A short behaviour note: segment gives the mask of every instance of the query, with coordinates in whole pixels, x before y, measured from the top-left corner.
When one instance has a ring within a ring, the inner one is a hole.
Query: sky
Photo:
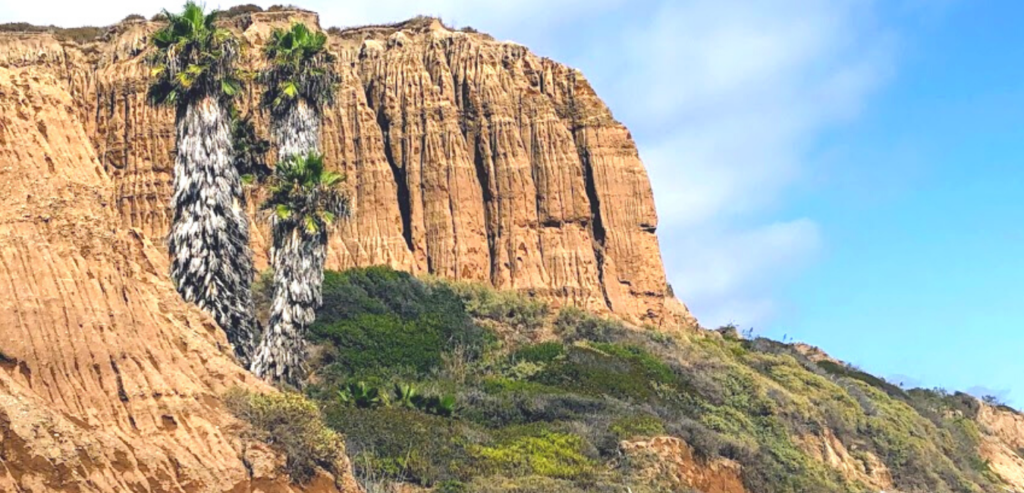
[[[1024,407],[1024,267],[1024,29],[1024,2],[1010,0],[384,0],[344,2],[305,0],[296,4],[320,13],[323,27],[398,21],[418,14],[435,15],[456,26],[471,26],[582,70],[617,118],[630,128],[652,180],[660,221],[658,233],[669,279],[675,291],[706,327],[732,323],[770,338],[808,342],[845,361],[906,386],[938,387],[995,396],[1019,408]],[[109,0],[101,6],[74,1],[0,0],[0,20],[69,26],[111,24],[133,12],[148,16],[177,3],[151,0]],[[208,0],[207,6],[227,8],[237,3]]]

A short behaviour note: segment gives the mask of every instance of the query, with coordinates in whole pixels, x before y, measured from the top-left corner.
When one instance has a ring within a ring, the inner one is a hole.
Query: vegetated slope
[[[260,443],[247,443],[238,436],[243,424],[232,418],[217,397],[232,385],[265,392],[271,390],[235,364],[223,333],[205,314],[181,301],[167,277],[166,253],[136,231],[122,227],[111,200],[114,185],[98,160],[69,93],[53,72],[31,64],[20,67],[9,58],[0,63],[0,266],[0,491],[148,492],[290,490],[289,480],[276,467],[282,458]],[[310,486],[324,492],[334,488],[332,479],[320,475]]]
[[[338,105],[324,115],[323,144],[327,165],[346,173],[355,215],[331,239],[329,265],[333,268],[385,264],[407,271],[475,281],[538,294],[562,305],[570,304],[659,325],[663,315],[666,284],[656,234],[657,219],[649,181],[629,132],[617,122],[580,72],[529,52],[525,47],[477,33],[451,30],[434,19],[419,18],[405,23],[330,31],[330,49],[337,53],[342,82],[337,95]],[[149,71],[144,62],[148,37],[160,24],[136,19],[123,22],[93,41],[61,32],[0,33],[0,59],[18,65],[48,64],[60,75],[55,82],[74,96],[74,105],[103,167],[115,183],[110,201],[126,226],[138,228],[150,238],[162,238],[168,230],[173,156],[173,111],[147,107],[145,97]],[[251,12],[241,9],[221,22],[244,40],[243,66],[253,70],[262,65],[261,49],[272,29],[300,21],[316,27],[316,13],[294,10]],[[253,247],[264,267],[268,232],[264,229],[253,235]],[[241,105],[250,108],[260,97],[259,87],[251,86]],[[256,114],[258,133],[266,137],[266,115]]]
[[[763,339],[743,340],[733,330],[680,332],[674,335],[627,328],[621,323],[570,308],[558,310],[518,294],[433,278],[425,281],[382,267],[327,273],[324,306],[310,336],[316,346],[308,395],[322,404],[328,424],[345,434],[357,474],[368,491],[383,491],[387,482],[398,481],[445,491],[497,492],[654,491],[752,492],[990,492],[1019,490],[1022,416],[1013,410],[986,405],[969,396],[921,389],[905,390],[801,347]]]

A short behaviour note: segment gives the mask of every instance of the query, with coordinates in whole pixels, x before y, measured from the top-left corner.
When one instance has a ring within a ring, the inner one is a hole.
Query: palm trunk
[[[253,361],[252,371],[261,378],[298,385],[304,376],[303,364],[306,358],[305,332],[315,319],[315,312],[322,302],[322,287],[326,254],[326,234],[308,235],[294,228],[292,223],[282,224],[274,220],[272,263],[274,267],[274,292],[269,325]]]
[[[177,143],[172,204],[174,211],[174,220],[168,236],[168,244],[171,257],[171,276],[181,296],[211,314],[225,332],[242,364],[248,365],[254,349],[254,313],[251,289],[253,269],[249,240],[249,224],[244,210],[241,180],[234,165],[228,113],[214,98],[205,98],[179,111],[176,121]]]
[[[300,100],[285,111],[283,115],[275,116],[271,124],[271,135],[278,148],[279,160],[295,155],[302,155],[320,151],[320,115],[313,107]]]
[[[307,357],[305,339],[306,328],[315,320],[315,311],[322,303],[321,292],[326,251],[326,234],[310,236],[274,220],[273,243],[271,254],[274,271],[274,297],[269,324],[252,363],[252,372],[260,378],[284,382],[298,386],[304,376],[303,363]],[[320,114],[301,100],[271,122],[271,135],[278,148],[279,160],[320,151]]]

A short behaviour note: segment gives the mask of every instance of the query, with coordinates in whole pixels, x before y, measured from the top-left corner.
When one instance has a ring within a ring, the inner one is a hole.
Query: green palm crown
[[[326,50],[327,37],[324,33],[311,31],[305,24],[295,23],[288,29],[275,29],[264,48],[264,53],[269,63],[269,67],[260,74],[260,81],[267,88],[262,97],[262,105],[276,112],[285,110],[301,98],[318,110],[323,106],[333,104],[335,89],[340,79],[334,67],[335,56]]]
[[[181,15],[164,11],[168,24],[151,35],[151,42],[157,49],[148,58],[154,80],[148,91],[148,100],[155,105],[181,105],[207,97],[229,99],[240,91],[241,86],[235,67],[238,50],[238,42],[230,31],[214,26],[217,10],[206,14],[203,8],[188,0]]]
[[[294,155],[278,163],[268,183],[270,195],[260,208],[269,211],[274,224],[280,226],[289,226],[310,236],[323,236],[336,220],[348,215],[349,209],[346,196],[338,189],[345,178],[342,174],[324,170],[323,154],[310,153],[306,155]]]

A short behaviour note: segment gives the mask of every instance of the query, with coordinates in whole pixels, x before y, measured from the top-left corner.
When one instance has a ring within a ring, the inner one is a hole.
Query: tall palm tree
[[[274,294],[270,324],[264,335],[252,364],[252,371],[259,377],[296,384],[302,376],[302,362],[305,358],[304,332],[315,317],[315,311],[320,305],[324,262],[326,255],[327,229],[340,213],[347,212],[347,204],[336,188],[341,176],[324,171],[320,143],[322,108],[333,103],[339,77],[335,69],[336,58],[326,50],[327,35],[312,31],[303,23],[295,23],[288,29],[274,29],[264,49],[268,67],[257,76],[264,89],[260,105],[270,112],[270,134],[278,150],[279,163],[272,178],[272,195],[263,206],[272,209],[273,242],[271,256],[275,271]]]
[[[277,147],[281,160],[293,155],[302,155],[320,151],[320,131],[323,106],[334,104],[336,87],[340,77],[334,67],[336,57],[326,50],[327,36],[321,32],[313,32],[303,23],[295,23],[288,30],[275,28],[263,50],[269,66],[259,76],[259,80],[265,87],[261,102],[262,106],[271,111],[270,133]]]
[[[254,313],[251,291],[253,268],[249,240],[249,224],[244,209],[242,185],[234,161],[229,113],[232,97],[241,90],[235,67],[239,44],[230,32],[215,26],[216,11],[206,14],[202,8],[189,0],[180,14],[163,11],[168,23],[150,37],[155,50],[149,58],[153,80],[147,93],[150,104],[171,106],[176,109],[176,150],[172,203],[174,217],[168,236],[172,279],[183,298],[210,313],[226,333],[242,363],[248,365],[254,346]]]
[[[315,319],[315,311],[322,303],[323,272],[327,246],[328,232],[336,220],[347,215],[349,210],[347,199],[339,190],[344,175],[324,170],[323,156],[317,152],[304,155],[293,155],[279,162],[268,182],[269,197],[260,208],[270,214],[273,237],[271,260],[274,270],[274,290],[269,326],[263,337],[253,361],[252,371],[261,378],[298,385],[303,377],[303,364],[306,354],[304,338],[306,329]]]

